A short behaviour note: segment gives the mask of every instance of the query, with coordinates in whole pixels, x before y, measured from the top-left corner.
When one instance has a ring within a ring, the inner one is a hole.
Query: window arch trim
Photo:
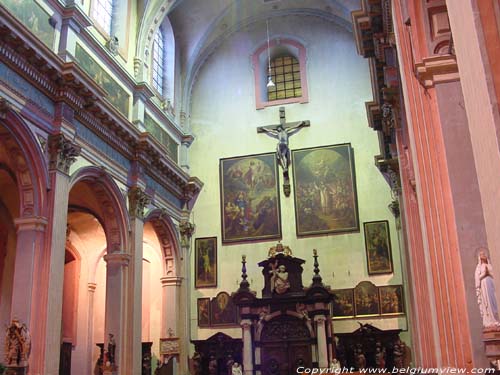
[[[269,46],[272,56],[272,50],[281,46],[288,47],[293,50],[297,51],[297,55],[293,54],[295,58],[299,61],[300,69],[300,77],[302,89],[302,96],[293,98],[268,101],[267,96],[267,85],[268,59],[268,48],[267,41],[258,47],[252,56],[252,61],[254,74],[256,109],[262,109],[266,107],[295,103],[306,103],[309,101],[308,94],[308,87],[306,69],[306,49],[301,43],[295,40],[286,38],[276,38],[269,41]]]

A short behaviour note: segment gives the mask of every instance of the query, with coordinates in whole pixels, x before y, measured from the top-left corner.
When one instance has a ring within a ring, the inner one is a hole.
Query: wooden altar
[[[256,293],[251,291],[249,284],[246,280],[246,259],[243,259],[243,279],[237,292],[231,296],[238,307],[243,336],[243,362],[244,374],[269,375],[285,375],[296,373],[296,369],[301,366],[310,367],[328,367],[334,353],[331,327],[330,304],[333,298],[330,288],[324,285],[320,276],[316,252],[314,252],[314,277],[309,287],[304,288],[302,278],[304,260],[292,256],[290,249],[279,244],[271,250],[268,258],[259,263],[264,279],[264,287],[261,298],[256,298]]]

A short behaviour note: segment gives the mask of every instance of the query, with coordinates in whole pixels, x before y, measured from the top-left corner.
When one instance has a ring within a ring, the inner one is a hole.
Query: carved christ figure
[[[277,159],[279,163],[282,167],[285,174],[287,174],[290,163],[289,137],[298,131],[302,126],[308,126],[307,121],[302,121],[294,125],[286,127],[280,124],[276,128],[272,127],[260,127],[259,130],[273,137],[278,139],[278,142],[276,151]]]
[[[290,283],[288,280],[288,272],[286,272],[286,267],[283,265],[277,266],[277,260],[274,264],[270,264],[271,268],[270,273],[272,274],[271,279],[271,292],[275,291],[278,294],[282,294],[286,292],[290,287]]]

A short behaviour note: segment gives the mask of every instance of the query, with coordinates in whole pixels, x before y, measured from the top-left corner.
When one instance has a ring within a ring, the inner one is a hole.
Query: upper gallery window
[[[252,56],[252,60],[255,84],[255,92],[256,108],[261,109],[272,106],[295,103],[306,103],[309,101],[308,96],[308,89],[306,69],[306,50],[303,44],[296,40],[287,38],[276,38],[261,44],[255,51]],[[269,85],[269,79],[270,77],[274,85]]]
[[[268,96],[268,101],[293,98],[297,98],[302,96],[302,92],[300,74],[300,65],[298,60],[293,56],[289,55],[274,58],[271,62],[270,67],[270,76],[275,86],[269,85],[267,86]]]
[[[112,0],[94,0],[92,11],[92,16],[99,26],[101,28],[109,35],[111,35],[111,30],[114,1]]]
[[[156,31],[153,43],[152,66],[152,83],[154,87],[161,96],[165,95],[164,94],[165,58],[165,40],[161,27]]]

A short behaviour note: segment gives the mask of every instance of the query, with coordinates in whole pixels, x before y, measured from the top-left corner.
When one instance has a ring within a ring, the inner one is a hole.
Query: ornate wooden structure
[[[314,273],[313,282],[307,289],[303,287],[302,276],[304,260],[292,256],[290,251],[284,252],[284,247],[279,244],[274,251],[270,252],[269,258],[259,263],[265,281],[261,299],[257,298],[255,292],[250,291],[246,273],[246,260],[243,258],[243,279],[237,292],[233,294],[233,299],[238,307],[243,331],[243,365],[246,373],[267,375],[276,374],[284,375],[294,373],[299,366],[312,367],[328,367],[334,353],[331,326],[330,306],[333,296],[329,288],[322,283],[315,251]]]

